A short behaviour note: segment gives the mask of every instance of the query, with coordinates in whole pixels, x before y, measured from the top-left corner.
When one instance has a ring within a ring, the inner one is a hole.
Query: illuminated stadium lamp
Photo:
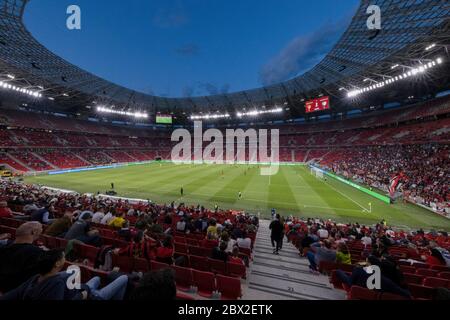
[[[52,97],[47,98],[52,101],[54,101],[56,99]]]
[[[69,97],[70,96],[66,93],[61,94],[65,97]]]
[[[434,44],[432,44],[424,49],[426,50],[427,51],[428,51],[435,47],[437,45],[433,43]]]
[[[415,68],[411,68],[411,70],[402,74],[400,74],[392,78],[374,85],[369,86],[361,89],[350,91],[346,94],[349,98],[357,96],[365,92],[371,91],[377,88],[380,88],[393,83],[397,82],[397,81],[406,79],[409,77],[426,72],[427,70],[432,68],[435,66],[443,63],[443,59],[440,57],[435,60],[433,60],[425,64]],[[362,81],[365,82],[366,80]]]
[[[246,116],[257,116],[262,114],[279,113],[283,112],[283,109],[280,107],[277,108],[269,110],[264,110],[260,111],[256,110],[248,112],[239,112],[235,115],[240,118]]]
[[[8,78],[13,80],[14,78],[15,80],[15,76],[10,74],[7,74],[7,76]]]
[[[193,115],[189,118],[192,120],[207,120],[214,119],[212,120],[219,119],[228,118],[231,116],[228,114],[209,114],[207,115]]]
[[[36,91],[34,91],[23,88],[13,85],[10,84],[6,82],[0,81],[0,88],[1,88],[14,91],[34,97],[38,98],[42,97],[42,94]]]
[[[101,113],[105,113],[121,115],[134,117],[137,118],[148,118],[148,114],[139,112],[131,112],[115,110],[109,108],[103,107],[97,107],[97,111]]]
[[[392,70],[400,66],[398,65],[400,64],[396,64],[391,67]]]

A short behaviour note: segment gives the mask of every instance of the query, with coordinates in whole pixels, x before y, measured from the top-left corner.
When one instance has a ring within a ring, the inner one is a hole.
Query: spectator
[[[346,244],[344,243],[339,243],[338,246],[336,253],[336,262],[342,264],[346,264],[351,265],[352,263],[351,259],[351,255]]]
[[[232,263],[237,264],[241,264],[245,265],[245,263],[239,256],[239,248],[234,246],[231,257],[230,255],[229,258],[229,262]]]
[[[227,262],[228,260],[228,254],[226,251],[227,247],[227,243],[223,241],[221,241],[218,247],[213,248],[211,258],[215,260],[220,260],[224,262]]]
[[[100,207],[94,215],[93,214],[92,221],[93,223],[100,224],[105,216],[104,209],[103,207]]]
[[[131,294],[129,299],[135,301],[161,301],[174,300],[176,296],[177,289],[176,288],[174,272],[170,269],[163,269],[161,270],[155,271],[145,274],[139,282],[137,286]]]
[[[161,246],[157,248],[156,253],[156,260],[159,262],[165,263],[171,265],[175,264],[176,265],[182,265],[184,262],[184,258],[185,257],[181,256],[176,259],[174,257],[174,251],[173,238],[170,236],[166,236],[166,237],[163,241]]]
[[[73,224],[67,232],[64,238],[67,240],[77,240],[89,245],[100,247],[101,243],[101,239],[97,230],[90,230],[90,224],[92,217],[89,211],[81,214],[79,219]]]
[[[15,242],[0,249],[0,292],[7,292],[17,287],[34,275],[38,273],[38,260],[42,250],[32,243],[38,239],[42,232],[42,225],[37,222],[26,222],[17,228]]]
[[[17,288],[9,292],[2,297],[3,300],[21,300],[34,301],[57,300],[123,300],[128,282],[128,277],[124,275],[117,278],[103,289],[99,289],[100,285],[100,278],[96,277],[90,280],[79,289],[69,289],[67,285],[67,280],[70,275],[65,273],[60,273],[65,263],[64,251],[60,249],[42,252],[39,262],[39,274],[35,275]]]
[[[10,208],[9,209],[6,201],[0,201],[0,218],[11,218],[13,217],[13,213]]]
[[[73,212],[67,210],[64,215],[64,216],[60,218],[55,220],[51,225],[47,227],[44,233],[46,235],[54,237],[59,237],[64,238],[65,235],[72,225],[73,213]]]
[[[310,250],[306,255],[310,263],[310,269],[312,273],[317,273],[318,267],[322,261],[329,262],[336,262],[336,251],[332,249],[332,243],[328,240],[324,240],[322,245],[320,242],[315,243],[310,246]]]
[[[127,220],[125,218],[125,213],[120,213],[122,214],[117,214],[116,217],[111,220],[108,225],[113,227],[117,229],[123,228],[126,223]]]
[[[103,225],[109,225],[109,224],[114,218],[114,216],[112,212],[110,211],[108,211],[101,220],[100,223]]]
[[[274,248],[273,252],[274,254],[278,254],[278,253],[281,248],[281,243],[283,235],[283,230],[284,228],[280,220],[281,218],[279,214],[276,214],[276,218],[270,223],[269,228],[271,231],[271,243],[273,248]]]

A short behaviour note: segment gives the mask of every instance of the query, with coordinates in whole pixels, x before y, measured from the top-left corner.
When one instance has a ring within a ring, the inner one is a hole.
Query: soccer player
[[[185,196],[184,195],[184,189],[182,186],[180,190],[181,197]]]
[[[112,181],[111,185],[111,189],[114,190],[114,183]]]
[[[240,190],[238,193],[238,198],[241,199],[242,199],[242,193]]]

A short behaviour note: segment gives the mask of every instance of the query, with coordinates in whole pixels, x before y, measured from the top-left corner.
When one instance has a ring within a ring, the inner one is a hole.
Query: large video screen
[[[158,114],[156,117],[156,123],[159,124],[171,124],[173,123],[173,119],[171,115],[164,115]]]
[[[311,113],[330,109],[330,100],[328,96],[327,96],[315,99],[306,102],[305,107],[306,113]]]

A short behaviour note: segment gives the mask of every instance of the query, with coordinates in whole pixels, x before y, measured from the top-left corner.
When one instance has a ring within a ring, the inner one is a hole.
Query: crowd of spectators
[[[401,176],[397,190],[403,193],[405,197],[413,201],[433,208],[444,213],[450,214],[450,193],[448,181],[450,180],[450,150],[448,145],[401,145],[397,146],[379,146],[358,148],[347,151],[347,157],[336,158],[332,161],[323,163],[336,173],[350,179],[388,192],[391,179],[397,175]]]
[[[210,248],[210,258],[226,262],[245,265],[249,263],[239,256],[240,249],[251,249],[251,240],[248,235],[256,232],[258,225],[258,217],[216,209],[212,211],[200,206],[188,207],[182,204],[157,205],[149,201],[134,203],[124,200],[116,200],[72,193],[63,193],[36,186],[10,181],[0,181],[0,218],[13,218],[19,221],[26,221],[17,228],[14,237],[9,234],[0,234],[0,292],[5,293],[0,299],[13,300],[112,300],[174,297],[174,275],[167,271],[148,274],[128,275],[118,272],[114,266],[105,264],[101,266],[103,270],[110,271],[109,284],[100,289],[100,280],[95,277],[86,282],[80,290],[72,291],[65,288],[68,275],[64,270],[66,255],[70,250],[64,251],[40,247],[37,242],[41,235],[63,238],[68,241],[68,248],[77,243],[93,246],[106,250],[99,229],[102,225],[116,231],[126,245],[119,247],[106,249],[109,257],[113,255],[153,260],[170,265],[183,265],[185,257],[175,257],[174,234],[204,234],[204,239],[199,243],[205,248]],[[166,296],[158,296],[148,290],[163,283]],[[10,209],[20,207],[22,212],[16,212]]]

